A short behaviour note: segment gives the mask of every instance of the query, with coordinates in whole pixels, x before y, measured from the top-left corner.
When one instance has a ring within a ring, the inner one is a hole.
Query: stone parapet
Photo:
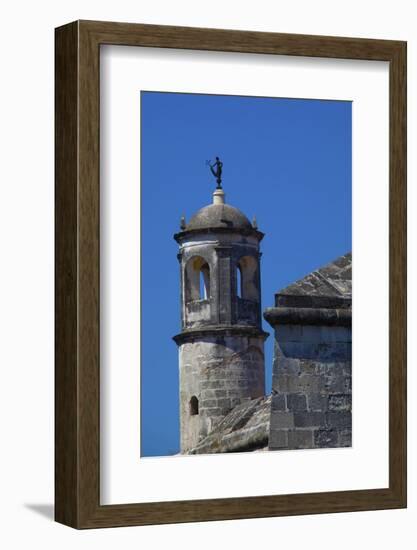
[[[264,312],[264,317],[266,321],[274,327],[278,325],[308,325],[331,326],[338,326],[351,327],[352,317],[351,309],[343,309],[307,307],[275,307],[273,308],[266,308]]]

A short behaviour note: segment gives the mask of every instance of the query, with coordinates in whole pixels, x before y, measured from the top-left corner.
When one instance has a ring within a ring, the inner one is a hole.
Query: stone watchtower
[[[179,245],[179,254],[181,285],[181,310],[182,332],[173,337],[179,348],[181,453],[186,453],[208,434],[231,409],[243,402],[264,395],[264,341],[267,336],[261,327],[260,257],[259,244],[264,235],[237,209],[225,203],[225,193],[218,187],[213,194],[213,203],[199,210],[186,225],[184,219],[181,224],[181,231],[173,236]]]

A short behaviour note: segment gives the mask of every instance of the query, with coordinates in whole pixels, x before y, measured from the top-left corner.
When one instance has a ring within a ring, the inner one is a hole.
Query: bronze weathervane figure
[[[206,161],[213,175],[216,179],[217,183],[217,189],[221,189],[222,188],[221,184],[222,180],[222,172],[223,162],[220,161],[219,157],[216,157],[216,159],[214,163],[212,165],[210,161]]]

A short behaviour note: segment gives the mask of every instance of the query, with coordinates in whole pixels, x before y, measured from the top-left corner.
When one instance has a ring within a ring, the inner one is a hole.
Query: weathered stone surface
[[[350,427],[349,428],[343,429],[338,431],[338,447],[351,447],[352,445],[352,431]]]
[[[313,431],[308,429],[302,429],[298,430],[288,430],[288,449],[298,449],[313,448],[314,444],[313,435]]]
[[[295,427],[299,428],[310,427],[320,427],[325,425],[326,419],[325,414],[321,412],[294,412],[294,423]]]
[[[337,394],[329,396],[329,400],[328,407],[330,411],[350,411],[352,404],[352,396],[349,394]]]
[[[283,394],[273,394],[272,397],[272,410],[281,411],[285,411],[287,410],[286,399],[285,395]]]
[[[263,449],[268,446],[269,434],[269,423],[271,404],[271,396],[257,398],[241,404],[236,407],[218,423],[208,436],[203,439],[194,447],[187,452],[190,454],[203,454],[248,451]]]
[[[352,270],[352,254],[348,253],[323,267],[313,272],[278,292],[276,296],[278,300],[280,296],[295,296],[324,297],[329,299],[333,297],[351,300],[352,294],[352,286],[351,282]],[[331,302],[330,307],[335,307]]]
[[[271,415],[271,421],[270,419],[271,426],[271,430],[277,430],[290,428],[294,428],[294,414],[291,412],[284,412],[274,411],[274,414]]]
[[[288,448],[288,430],[277,430],[271,429],[270,432],[269,449],[279,449]]]
[[[351,417],[351,412],[350,410],[344,411],[330,412],[326,413],[326,425],[332,428],[344,428],[346,429],[351,427],[352,420]]]
[[[280,353],[281,357],[320,362],[334,363],[351,360],[351,342],[333,342],[319,339],[315,342],[309,342],[302,339],[297,342],[291,341],[280,342]],[[334,327],[336,332],[341,327]]]
[[[283,307],[279,305],[279,307],[270,308],[266,308],[264,312],[264,318],[272,325],[278,325],[283,326],[288,325],[317,326],[331,326],[346,327],[351,325],[351,311],[347,306],[339,309],[333,309],[321,307],[310,308],[290,307]]]
[[[208,409],[206,408],[216,407],[218,402],[216,399],[212,399],[214,400],[202,400],[200,401],[200,405],[201,409]]]
[[[325,386],[326,391],[330,394],[332,393],[343,394],[350,392],[350,383],[351,385],[350,377],[337,375],[333,376],[326,377]]]
[[[351,287],[350,283],[351,269],[351,255],[346,255],[281,291],[277,294],[276,307],[267,309],[264,315],[275,331],[275,344],[272,385],[274,394],[273,399],[282,404],[285,398],[287,416],[278,406],[271,409],[270,438],[270,448],[273,449],[278,436],[271,436],[288,429],[288,448],[333,447],[351,445],[351,404]],[[289,413],[293,414],[294,428],[288,424]],[[282,449],[282,434],[280,440]]]
[[[304,394],[293,394],[289,393],[291,394],[287,394],[286,398],[288,405],[288,409],[294,411],[306,411],[307,409],[307,402],[306,395]]]
[[[196,446],[198,442],[207,436],[218,422],[235,407],[246,400],[263,396],[265,392],[264,381],[264,367],[263,340],[258,338],[240,336],[223,338],[213,335],[200,341],[185,343],[180,346],[180,407],[181,447],[183,451]],[[191,414],[190,400],[194,396],[198,403],[198,414]]]
[[[312,393],[307,395],[308,409],[310,411],[316,411],[323,412],[327,411],[328,407],[328,402],[329,398],[327,394],[318,394]]]
[[[338,432],[335,430],[319,429],[314,432],[314,445],[321,448],[326,447],[335,447],[339,446],[338,443]]]
[[[274,353],[275,355],[274,362],[279,362],[280,367],[280,371],[282,374],[297,375],[301,373],[301,364],[300,360],[287,357],[283,354],[279,346],[275,344],[275,349]]]
[[[320,391],[323,385],[320,376],[313,376],[305,375],[296,377],[287,375],[281,375],[279,374],[273,386],[274,390],[287,393],[316,393]]]

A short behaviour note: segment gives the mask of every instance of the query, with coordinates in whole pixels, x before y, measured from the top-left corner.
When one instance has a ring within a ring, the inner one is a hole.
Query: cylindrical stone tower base
[[[179,346],[181,452],[185,453],[195,446],[238,404],[265,395],[264,379],[264,335],[243,328],[240,335],[237,327],[232,331],[224,331],[195,336],[189,335]]]

